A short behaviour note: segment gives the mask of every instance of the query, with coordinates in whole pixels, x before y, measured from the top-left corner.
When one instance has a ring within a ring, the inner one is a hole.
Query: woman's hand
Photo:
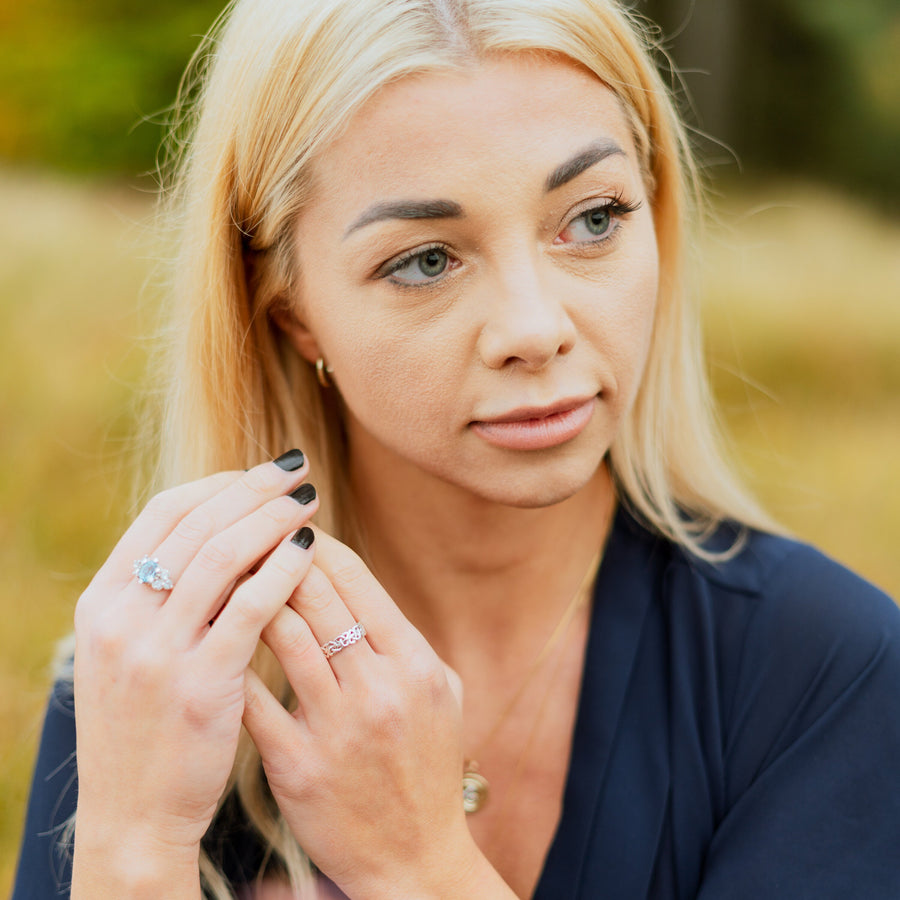
[[[291,537],[318,508],[312,486],[297,487],[308,471],[302,455],[296,451],[244,473],[222,473],[163,493],[154,498],[133,523],[80,599],[75,612],[75,695],[79,792],[72,896],[108,896],[111,876],[139,882],[166,867],[191,872],[196,883],[200,840],[209,825],[232,768],[244,710],[245,672],[263,629],[285,603],[310,567],[313,552]],[[133,576],[134,561],[147,554],[170,572],[173,589],[156,591]]]
[[[418,631],[408,622],[359,558],[338,541],[316,530],[316,561],[291,599],[262,632],[262,638],[277,656],[298,699],[298,709],[288,713],[255,675],[248,677],[244,722],[260,752],[271,790],[296,839],[319,868],[351,898],[513,896],[482,857],[467,828],[462,803],[461,780],[463,758],[459,683]],[[366,636],[327,659],[320,646],[358,623],[364,623]]]

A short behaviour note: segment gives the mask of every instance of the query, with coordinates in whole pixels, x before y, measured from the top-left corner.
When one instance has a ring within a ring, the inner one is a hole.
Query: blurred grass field
[[[129,515],[132,400],[141,380],[156,295],[143,289],[150,267],[149,198],[127,187],[61,181],[0,170],[0,312],[0,622],[0,895],[9,892],[54,645],[70,628],[75,599],[104,558]],[[700,246],[711,373],[738,456],[750,482],[779,520],[900,599],[900,225],[826,190],[785,183],[768,183],[724,194],[717,203],[719,221]]]

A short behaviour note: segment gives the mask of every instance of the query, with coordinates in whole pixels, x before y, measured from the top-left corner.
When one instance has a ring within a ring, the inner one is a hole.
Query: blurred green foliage
[[[726,143],[743,166],[766,172],[788,172],[835,182],[893,207],[900,198],[900,6],[891,0],[633,0],[636,9],[661,23],[676,64],[684,70],[699,128]],[[182,70],[198,43],[223,7],[223,0],[157,0],[153,4],[127,0],[31,0],[26,4],[0,0],[0,160],[29,162],[64,170],[133,176],[154,171],[157,150]],[[712,156],[728,157],[715,145]]]
[[[884,209],[900,209],[900,23],[900,4],[895,0],[635,0],[636,8],[660,24],[667,48],[688,91],[683,106],[689,121],[699,129],[698,143],[705,165],[733,169],[734,164],[764,174],[786,174],[831,182],[848,191],[862,191]]]
[[[154,169],[157,150],[182,71],[204,33],[222,8],[222,0],[156,0],[152,4],[125,0],[31,0],[26,4],[3,3],[0,19],[0,157],[19,162],[25,161],[69,171],[138,175]]]
[[[900,4],[892,0],[766,0],[755,7],[746,39],[756,48],[751,65],[746,65],[738,100],[750,113],[736,139],[749,158],[762,167],[822,178],[849,188],[858,187],[883,204],[900,199],[900,17]]]

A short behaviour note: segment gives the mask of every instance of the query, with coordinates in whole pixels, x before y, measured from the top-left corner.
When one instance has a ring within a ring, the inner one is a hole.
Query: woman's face
[[[450,488],[512,506],[538,507],[570,497],[594,476],[634,398],[646,360],[657,295],[658,260],[653,221],[628,123],[615,96],[587,71],[566,63],[509,56],[460,73],[423,75],[403,80],[378,92],[314,168],[313,198],[296,224],[297,289],[294,320],[284,324],[299,351],[310,361],[324,355],[345,403],[352,467],[365,477],[412,479],[420,492]]]

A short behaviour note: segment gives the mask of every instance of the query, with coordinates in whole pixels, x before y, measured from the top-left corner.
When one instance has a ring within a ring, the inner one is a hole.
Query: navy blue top
[[[648,533],[624,511],[618,513],[598,575],[581,693],[561,819],[534,896],[536,900],[689,900],[848,900],[897,900],[900,896],[900,610],[881,592],[809,547],[787,539],[753,533],[738,556],[715,566],[700,562],[671,543]],[[58,686],[51,699],[39,752],[13,900],[68,898],[69,862],[56,846],[56,827],[75,810],[75,734],[71,703]],[[251,873],[260,852],[235,820],[213,828],[208,843],[236,883]],[[734,533],[723,527],[712,546],[727,547]]]

